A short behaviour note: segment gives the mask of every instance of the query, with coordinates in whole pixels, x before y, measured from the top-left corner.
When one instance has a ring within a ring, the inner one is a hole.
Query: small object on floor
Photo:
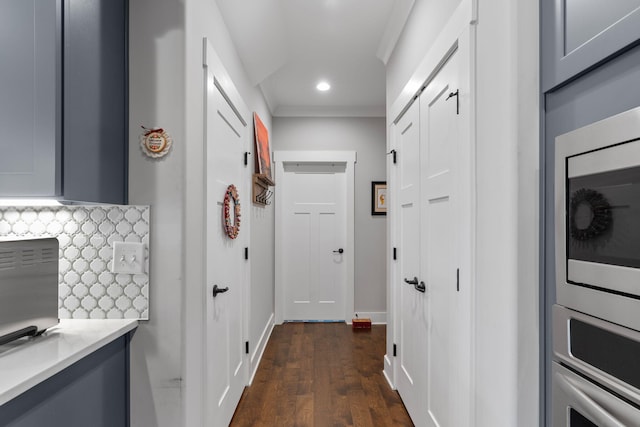
[[[356,318],[352,319],[352,326],[353,330],[370,330],[371,328],[371,319],[367,318]]]

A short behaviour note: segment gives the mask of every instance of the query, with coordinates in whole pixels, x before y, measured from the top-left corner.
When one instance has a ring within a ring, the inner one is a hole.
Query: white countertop
[[[137,320],[124,319],[102,320],[88,320],[62,319],[58,325],[49,329],[39,337],[18,340],[4,345],[0,345],[0,405],[4,404],[86,356],[137,327]]]

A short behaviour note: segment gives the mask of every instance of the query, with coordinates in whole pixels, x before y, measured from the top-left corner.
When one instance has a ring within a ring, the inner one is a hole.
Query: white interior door
[[[280,183],[283,187],[284,221],[288,224],[283,230],[283,283],[285,298],[285,307],[284,320],[345,320],[345,288],[347,280],[345,249],[347,242],[346,211],[346,163],[320,164],[284,163],[284,180]]]
[[[420,259],[421,255],[420,238],[421,223],[420,212],[420,131],[419,102],[414,102],[394,128],[396,145],[398,152],[397,200],[396,205],[398,209],[398,238],[399,276],[396,280],[397,288],[399,316],[398,321],[399,346],[398,353],[397,388],[410,415],[417,425],[427,418],[425,400],[427,379],[425,362],[428,330],[425,294],[416,290],[415,286],[406,281],[422,281]]]
[[[456,402],[456,336],[458,332],[456,320],[457,267],[460,262],[457,246],[460,221],[456,208],[457,194],[456,167],[458,163],[459,131],[460,125],[456,97],[448,97],[458,89],[457,70],[457,54],[454,54],[427,87],[420,97],[421,159],[421,216],[422,220],[421,243],[421,270],[426,289],[425,298],[428,328],[426,336],[427,346],[424,363],[427,369],[427,388],[425,407],[428,413],[427,425],[444,427],[456,425],[453,421]]]
[[[357,154],[352,151],[274,151],[274,163],[276,175],[275,274],[275,318],[277,324],[289,320],[337,320],[350,322],[354,312],[354,170]]]
[[[248,217],[249,207],[246,185],[246,172],[243,161],[243,154],[246,149],[246,124],[237,113],[234,107],[223,93],[211,69],[207,73],[206,96],[206,264],[206,306],[207,316],[206,339],[206,402],[208,426],[226,426],[231,419],[246,383],[247,370],[244,349],[244,304],[248,278],[247,265],[243,258],[243,249],[246,245],[248,230],[246,222],[235,239],[228,238],[223,227],[223,203],[228,185],[234,184],[237,188],[245,218]],[[214,285],[228,290],[213,297]]]

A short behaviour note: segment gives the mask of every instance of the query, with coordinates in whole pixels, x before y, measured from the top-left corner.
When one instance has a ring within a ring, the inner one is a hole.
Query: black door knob
[[[342,254],[344,252],[343,248],[339,248],[337,251],[333,251],[333,253],[337,253]]]
[[[216,285],[214,285],[213,290],[213,295],[214,299],[219,293],[224,293],[228,291],[230,289],[227,287],[224,288],[220,288]]]
[[[404,280],[405,283],[416,286],[418,285],[418,279],[419,278],[415,277],[411,280],[406,278]]]

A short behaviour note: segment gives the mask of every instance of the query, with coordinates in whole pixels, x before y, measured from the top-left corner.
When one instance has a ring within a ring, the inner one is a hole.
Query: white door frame
[[[354,226],[355,211],[354,200],[354,168],[357,156],[355,151],[273,151],[273,162],[275,169],[275,263],[275,324],[282,324],[284,320],[284,290],[282,284],[282,280],[284,276],[283,265],[285,261],[282,256],[283,251],[282,232],[284,225],[283,196],[284,164],[289,162],[312,163],[327,163],[333,162],[346,164],[346,194],[347,198],[346,209],[347,232],[344,258],[347,265],[347,274],[345,290],[345,319],[349,324],[354,314],[354,251],[355,247]]]

